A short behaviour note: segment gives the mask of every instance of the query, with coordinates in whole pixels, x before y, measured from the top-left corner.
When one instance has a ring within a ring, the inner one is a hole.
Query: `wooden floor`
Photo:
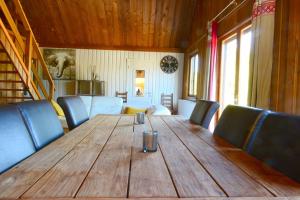
[[[181,116],[157,116],[146,119],[146,125],[136,125],[134,116],[119,115],[99,115],[64,136],[40,151],[25,160],[15,167],[0,176],[0,199],[9,198],[13,199],[22,198],[30,199],[45,198],[53,199],[58,198],[102,198],[163,198],[167,199],[188,198],[209,199],[213,200],[230,199],[297,199],[300,194],[300,185],[279,173],[271,169],[239,149],[233,147],[218,137],[213,137],[210,132],[181,119]],[[154,153],[142,153],[142,133],[145,129],[150,130],[159,130],[159,150]]]

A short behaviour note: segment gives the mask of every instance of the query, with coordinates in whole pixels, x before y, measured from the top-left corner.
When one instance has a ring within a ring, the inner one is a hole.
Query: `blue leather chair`
[[[35,152],[37,152],[31,137],[25,125],[21,115],[16,105],[8,105],[6,106],[0,106],[0,165],[0,173],[2,173],[8,169],[29,156]]]
[[[46,100],[40,101],[30,101],[19,103],[17,105],[22,115],[26,125],[33,139],[35,145],[38,150],[60,137],[63,136],[64,132],[61,124],[51,104]]]
[[[280,171],[284,174],[297,181],[300,182],[300,127],[300,116],[296,116],[280,113],[270,113],[266,118],[264,122],[261,127],[257,133],[252,135],[248,142],[246,146],[246,151],[250,154],[274,168]]]
[[[62,108],[65,114],[66,120],[70,131],[71,130],[75,128],[83,123],[88,120],[89,120],[89,117],[84,104],[80,97],[76,96],[71,96],[67,97],[59,97],[57,100],[58,103]]]
[[[218,102],[212,101],[202,100],[198,100],[192,113],[190,117],[190,121],[201,126],[205,128],[208,128],[211,120],[214,114],[216,113],[220,106]]]
[[[213,135],[217,135],[233,145],[239,148],[243,148],[247,140],[250,135],[255,133],[261,125],[265,118],[268,112],[263,110],[249,107],[244,107],[238,106],[230,105],[225,108],[216,126]]]

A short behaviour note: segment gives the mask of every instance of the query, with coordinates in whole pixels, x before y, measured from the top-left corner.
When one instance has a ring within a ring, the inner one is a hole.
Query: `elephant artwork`
[[[53,79],[66,80],[74,80],[75,78],[75,50],[73,49],[54,49],[50,48],[52,49],[43,49],[44,58],[47,65],[49,71]]]

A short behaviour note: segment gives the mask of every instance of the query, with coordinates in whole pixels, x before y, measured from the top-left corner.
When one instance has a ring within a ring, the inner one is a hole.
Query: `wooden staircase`
[[[19,0],[13,0],[7,1],[10,5],[9,8],[4,0],[0,0],[0,14],[1,18],[0,25],[0,104],[3,104],[28,100],[35,100],[46,99],[50,100],[53,98],[55,87],[44,60],[27,19],[20,3]],[[46,89],[45,85],[49,86]]]

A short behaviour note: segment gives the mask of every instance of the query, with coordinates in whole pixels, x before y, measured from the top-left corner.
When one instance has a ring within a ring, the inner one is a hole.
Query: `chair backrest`
[[[60,137],[63,136],[64,132],[61,124],[57,116],[55,111],[50,103],[46,100],[39,101],[28,101],[17,104],[26,125],[32,137],[34,143],[37,149],[40,149]]]
[[[190,120],[192,122],[201,126],[205,128],[208,128],[211,120],[213,116],[217,111],[219,108],[219,103],[214,101],[200,100],[198,100],[194,109],[191,115]]]
[[[266,118],[261,127],[257,133],[252,135],[248,142],[246,146],[246,151],[250,154],[274,168],[280,171],[284,174],[300,182],[300,140],[300,116],[296,116],[280,113],[270,113]]]
[[[0,173],[5,171],[19,162],[26,158],[32,154],[36,151],[34,144],[30,135],[25,125],[21,115],[16,105],[8,105],[4,106],[0,106],[0,165]]]
[[[64,111],[69,130],[71,130],[75,128],[83,123],[89,119],[88,112],[87,114],[86,108],[83,102],[79,96],[70,96],[66,97],[59,97],[57,100],[58,104],[61,106]]]
[[[161,105],[165,106],[166,107],[172,112],[173,110],[173,93],[169,94],[166,94],[162,93],[161,96]]]
[[[123,103],[127,103],[128,92],[127,91],[125,92],[118,92],[117,90],[116,95],[116,97],[122,98],[123,99]]]
[[[248,137],[252,134],[256,132],[265,118],[268,112],[257,108],[245,107],[230,105],[226,107],[221,116],[214,131],[214,134],[219,136],[235,146],[239,148],[243,148]]]

